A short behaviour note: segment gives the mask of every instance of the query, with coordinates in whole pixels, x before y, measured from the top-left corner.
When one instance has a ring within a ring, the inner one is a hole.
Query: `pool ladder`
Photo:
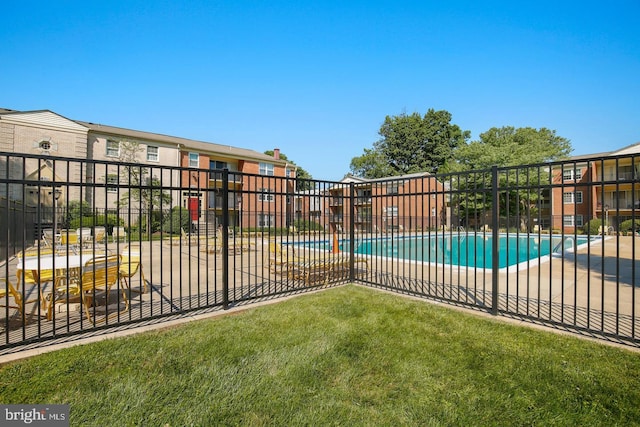
[[[574,236],[563,236],[561,240],[554,248],[551,253],[558,253],[562,252],[561,248],[565,247],[565,242],[567,241],[571,241],[572,243],[572,248],[574,253],[575,253],[577,245],[576,240]],[[571,248],[566,248],[569,249]]]

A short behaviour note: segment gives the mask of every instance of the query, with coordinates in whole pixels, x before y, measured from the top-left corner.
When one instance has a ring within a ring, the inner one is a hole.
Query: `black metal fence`
[[[350,282],[397,291],[637,345],[639,277],[636,248],[640,192],[640,176],[634,172],[640,159],[633,156],[608,157],[441,175],[424,175],[357,182],[307,181],[222,170],[205,170],[0,153],[0,276],[1,280],[0,351],[5,352],[102,330],[127,327],[321,287]],[[110,259],[119,267],[110,270]]]

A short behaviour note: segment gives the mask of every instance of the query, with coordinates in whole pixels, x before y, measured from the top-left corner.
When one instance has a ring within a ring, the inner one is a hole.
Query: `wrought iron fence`
[[[5,352],[25,345],[75,337],[88,331],[109,330],[204,310],[216,310],[254,300],[350,281],[586,333],[637,345],[638,267],[636,244],[640,205],[627,202],[639,199],[637,175],[618,180],[610,179],[615,168],[626,171],[640,163],[635,156],[598,158],[440,175],[416,174],[406,177],[353,182],[305,181],[224,170],[204,170],[156,165],[116,163],[4,153],[0,155],[0,205],[1,278],[0,350]],[[116,278],[108,267],[108,256],[119,266]]]

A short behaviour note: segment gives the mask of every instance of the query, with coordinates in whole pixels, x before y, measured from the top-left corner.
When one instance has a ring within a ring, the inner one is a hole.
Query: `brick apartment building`
[[[279,150],[275,150],[273,157],[252,150],[141,131],[69,119],[49,110],[23,111],[0,109],[0,152],[79,159],[77,163],[27,159],[22,170],[10,168],[13,178],[64,183],[68,181],[106,184],[106,192],[82,192],[76,187],[69,187],[59,200],[60,205],[67,200],[83,200],[93,206],[107,210],[116,206],[119,198],[118,186],[129,179],[121,163],[134,162],[145,167],[151,177],[171,188],[171,206],[179,205],[188,209],[193,220],[215,222],[221,215],[222,203],[220,196],[222,169],[228,169],[232,184],[228,207],[232,214],[232,225],[257,226],[268,225],[287,213],[288,205],[284,190],[277,188],[282,180],[268,178],[286,177],[295,178],[295,168],[279,158]],[[42,192],[35,185],[24,198],[27,205],[39,204],[44,212],[53,205],[53,190]],[[264,205],[265,216],[252,216],[242,221],[239,215],[243,203],[252,209],[259,209]],[[15,187],[0,196],[14,200],[22,200],[24,194]],[[261,175],[264,179],[249,179],[233,172]],[[241,194],[256,195],[243,201]],[[9,165],[0,165],[3,174]],[[90,167],[88,161],[100,161]]]

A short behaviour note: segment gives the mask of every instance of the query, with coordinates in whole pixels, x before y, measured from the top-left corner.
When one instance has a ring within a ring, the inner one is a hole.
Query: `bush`
[[[77,218],[76,218],[70,221],[69,224],[69,229],[73,229],[74,230],[80,228],[80,227],[85,228],[93,228],[95,224],[96,225],[100,225],[100,223],[96,223],[94,217],[92,216],[85,216]]]
[[[591,234],[595,235],[599,234],[600,230],[600,228],[602,225],[602,219],[593,219],[588,222],[588,223],[584,225],[583,229],[586,234]]]
[[[298,220],[294,221],[293,225],[299,232],[308,231],[316,231],[323,230],[323,229],[322,225],[318,223],[313,221],[301,220]]]
[[[633,220],[632,219],[626,220],[621,223],[620,222],[619,231],[623,232],[634,231],[634,227],[636,229],[640,229],[640,218],[639,218],[635,220],[635,225]]]
[[[180,206],[176,206],[171,209],[170,217],[164,222],[162,230],[165,232],[172,234],[180,234],[183,228],[186,232],[190,231],[191,223],[190,217],[188,209]]]

